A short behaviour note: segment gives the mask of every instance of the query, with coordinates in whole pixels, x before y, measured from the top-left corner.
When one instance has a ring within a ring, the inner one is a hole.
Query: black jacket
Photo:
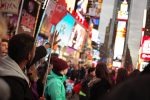
[[[101,100],[109,91],[111,87],[110,83],[106,80],[104,79],[100,79],[100,81],[95,82],[97,81],[95,81],[90,89],[90,95],[89,100]],[[114,98],[114,100],[115,100],[115,99]]]
[[[2,79],[4,79],[8,84],[10,88],[11,96],[10,95],[10,100],[32,100],[32,97],[31,90],[28,85],[28,84],[25,80],[18,77],[8,76],[3,76]]]
[[[104,100],[150,100],[150,75],[146,74],[144,75],[142,75],[136,78],[131,78],[124,82],[120,84],[111,91],[110,94],[107,95]]]
[[[10,88],[10,93],[11,95],[10,100],[32,100],[32,96],[31,92],[29,88],[29,80],[28,78],[23,72],[19,66],[14,60],[7,56],[1,59],[0,60],[0,77],[4,79],[8,84]]]

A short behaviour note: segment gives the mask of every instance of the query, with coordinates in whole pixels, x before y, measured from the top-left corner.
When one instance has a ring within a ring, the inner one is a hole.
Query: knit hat
[[[63,60],[59,58],[55,58],[52,63],[53,65],[53,69],[56,71],[61,71],[67,69],[69,67],[66,61]]]
[[[41,59],[46,56],[47,52],[45,47],[43,46],[38,46],[40,47],[36,47],[35,55],[31,63],[29,64],[27,64],[26,68],[29,69],[30,67],[31,66],[37,62]]]

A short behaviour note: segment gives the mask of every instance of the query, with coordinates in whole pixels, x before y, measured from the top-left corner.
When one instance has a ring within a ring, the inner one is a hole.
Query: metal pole
[[[22,0],[20,10],[18,20],[16,30],[15,34],[18,34],[19,25],[21,18],[22,11],[24,2],[24,0]]]

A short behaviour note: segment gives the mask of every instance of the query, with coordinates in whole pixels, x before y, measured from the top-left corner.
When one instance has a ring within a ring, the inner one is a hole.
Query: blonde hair
[[[0,15],[0,40],[2,38],[3,34],[6,34],[7,32],[8,27],[7,29],[7,23],[5,18],[4,17]]]

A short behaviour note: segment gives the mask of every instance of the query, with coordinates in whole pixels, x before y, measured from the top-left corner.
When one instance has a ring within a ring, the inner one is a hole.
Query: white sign
[[[145,40],[143,46],[143,48],[142,53],[149,54],[150,52],[150,40]]]

